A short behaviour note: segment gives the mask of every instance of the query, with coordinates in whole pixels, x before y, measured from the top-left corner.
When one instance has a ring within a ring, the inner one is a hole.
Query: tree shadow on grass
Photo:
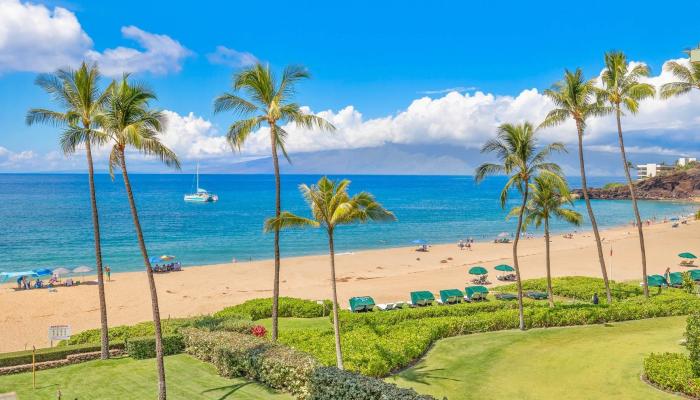
[[[431,380],[439,380],[462,381],[459,379],[437,375],[435,374],[445,370],[444,368],[440,368],[428,369],[423,366],[410,369],[403,371],[399,376],[404,379],[410,382],[419,383],[427,385],[431,385]]]
[[[223,400],[234,394],[236,392],[246,386],[251,384],[253,382],[244,382],[231,385],[218,387],[209,389],[201,392],[203,394],[211,392],[222,391],[226,391],[222,396],[217,399],[219,400]]]

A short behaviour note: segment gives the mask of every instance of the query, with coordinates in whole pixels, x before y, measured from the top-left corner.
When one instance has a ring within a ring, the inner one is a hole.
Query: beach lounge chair
[[[459,289],[448,289],[446,290],[440,290],[440,302],[443,304],[452,304],[461,303],[463,299],[464,295]]]
[[[544,300],[548,298],[548,296],[546,292],[534,291],[526,291],[525,294],[526,297],[536,300]]]
[[[682,287],[683,283],[683,278],[682,273],[678,272],[674,272],[669,274],[668,278],[668,282],[669,286],[676,288],[678,288]]]
[[[425,306],[432,305],[435,300],[434,296],[431,292],[427,291],[415,291],[410,293],[411,299],[411,304],[414,306]]]
[[[361,297],[353,297],[349,299],[350,307],[349,306],[350,311],[355,312],[362,312],[371,311],[375,307],[375,303],[371,296],[363,296]]]
[[[469,301],[476,301],[485,300],[489,292],[487,288],[478,284],[477,286],[470,286],[465,288],[466,296]]]
[[[517,295],[516,295],[512,293],[496,293],[495,296],[496,299],[501,300],[513,300],[517,299]]]

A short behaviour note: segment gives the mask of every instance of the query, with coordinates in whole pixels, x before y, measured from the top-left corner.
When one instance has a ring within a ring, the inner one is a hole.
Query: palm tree
[[[532,223],[538,228],[544,224],[544,234],[546,254],[546,268],[547,290],[550,308],[554,306],[551,278],[550,257],[550,236],[549,223],[551,218],[556,218],[578,226],[582,223],[582,214],[563,206],[568,205],[574,205],[568,186],[562,177],[551,173],[543,172],[530,183],[530,198],[525,208],[523,227],[525,231]],[[521,207],[516,207],[511,211],[510,216],[521,214]]]
[[[631,114],[637,114],[639,107],[639,101],[655,96],[655,87],[647,83],[640,83],[639,78],[649,76],[649,69],[646,65],[642,64],[630,68],[624,53],[615,51],[606,53],[605,58],[606,67],[601,76],[603,89],[598,90],[598,100],[608,104],[615,112],[620,150],[627,183],[631,194],[632,203],[638,229],[642,264],[644,296],[649,297],[649,292],[647,284],[647,271],[646,256],[642,222],[640,217],[634,185],[629,171],[622,130],[621,119],[623,108]]]
[[[521,211],[518,215],[518,220],[515,237],[513,243],[513,257],[517,283],[519,314],[519,326],[521,330],[525,329],[521,275],[518,260],[518,245],[523,223],[523,212],[528,199],[529,185],[531,179],[543,171],[548,171],[552,173],[561,174],[560,167],[556,164],[546,161],[552,152],[561,152],[565,151],[564,145],[560,143],[552,143],[538,150],[534,129],[531,123],[527,122],[520,124],[503,124],[498,128],[497,137],[486,142],[480,151],[484,153],[495,153],[501,164],[485,163],[476,168],[475,181],[480,182],[488,175],[505,174],[509,177],[500,195],[501,207],[505,208],[511,189],[516,188],[522,195]]]
[[[179,169],[180,165],[176,155],[161,142],[158,135],[162,130],[163,126],[162,122],[164,118],[161,112],[149,109],[149,102],[157,97],[154,93],[141,85],[129,83],[126,74],[120,82],[114,83],[110,92],[104,120],[104,128],[111,141],[111,149],[109,159],[109,170],[113,177],[113,167],[120,167],[122,174],[140,249],[144,262],[151,296],[156,348],[156,358],[159,383],[159,399],[164,400],[166,396],[166,389],[161,326],[157,293],[153,273],[141,227],[127,168],[126,157],[126,149],[132,148],[143,154],[157,157],[167,165]]]
[[[539,127],[549,127],[559,125],[572,118],[576,125],[578,140],[578,151],[582,189],[589,218],[591,222],[597,248],[598,256],[605,287],[608,304],[612,301],[610,288],[598,226],[591,206],[588,192],[583,151],[583,136],[586,125],[586,120],[591,117],[606,115],[612,110],[594,101],[596,90],[593,81],[586,81],[580,68],[573,72],[566,70],[564,80],[554,84],[551,89],[545,90],[544,94],[552,100],[556,108],[550,111]]]
[[[107,96],[99,87],[100,75],[96,65],[87,65],[84,61],[78,70],[69,69],[57,71],[53,74],[43,74],[38,76],[36,83],[50,95],[65,111],[56,111],[39,108],[30,109],[26,117],[26,124],[31,125],[38,123],[47,123],[64,128],[60,141],[64,153],[68,155],[75,153],[80,146],[85,146],[88,172],[89,191],[92,215],[101,326],[101,359],[109,359],[109,346],[107,312],[104,286],[99,219],[96,197],[92,153],[92,145],[98,145],[104,142],[105,137],[99,130],[99,124]]]
[[[286,66],[279,83],[268,67],[259,63],[235,74],[233,78],[233,92],[223,94],[215,99],[214,106],[215,113],[231,111],[236,115],[243,118],[231,124],[227,133],[227,140],[234,150],[240,150],[249,136],[266,123],[269,129],[272,157],[275,179],[275,216],[279,218],[281,211],[281,195],[278,150],[289,160],[285,147],[285,141],[288,135],[282,125],[292,123],[299,127],[308,129],[317,128],[327,130],[335,130],[334,126],[319,116],[305,113],[298,104],[291,101],[295,91],[295,84],[301,80],[309,78],[310,74],[305,68],[298,66]],[[272,340],[278,340],[278,309],[280,269],[279,230],[274,229],[274,270],[272,316]],[[238,92],[243,92],[249,100],[240,96]]]
[[[348,193],[349,180],[343,180],[339,182],[332,181],[326,177],[322,177],[315,185],[308,186],[303,184],[298,187],[310,208],[313,219],[306,218],[284,211],[278,216],[267,220],[265,224],[265,231],[278,231],[285,228],[302,227],[323,227],[327,231],[330,259],[331,280],[333,307],[333,317],[337,367],[343,370],[343,365],[338,314],[338,305],[336,285],[335,264],[334,235],[336,227],[358,222],[375,221],[393,221],[396,217],[390,212],[383,208],[370,193],[362,192],[350,197]]]
[[[669,61],[664,66],[664,68],[672,73],[679,81],[664,84],[661,88],[660,93],[662,99],[666,99],[686,94],[695,89],[700,89],[700,63],[695,63],[689,62],[689,66],[675,61]]]

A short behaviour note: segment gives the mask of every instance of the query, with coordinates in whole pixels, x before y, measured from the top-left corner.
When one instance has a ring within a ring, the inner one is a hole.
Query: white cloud
[[[54,70],[58,67],[73,64],[83,56],[92,46],[92,39],[83,31],[79,22],[73,13],[61,7],[57,7],[51,10],[42,5],[27,3],[21,3],[17,0],[0,0],[0,72],[9,71],[23,71],[46,72]]]
[[[446,94],[452,92],[456,92],[461,93],[465,92],[478,90],[478,88],[474,86],[458,86],[444,89],[436,90],[429,90],[417,92],[420,94],[430,95],[441,94]]]
[[[207,59],[214,64],[224,65],[235,68],[247,67],[255,64],[259,61],[253,54],[246,52],[240,52],[234,49],[231,49],[224,46],[217,46],[215,52],[207,54]]]
[[[82,28],[75,14],[62,7],[49,8],[43,5],[23,3],[18,0],[0,0],[0,73],[8,71],[48,72],[59,68],[78,65],[82,60],[98,62],[102,72],[109,76],[118,76],[125,72],[148,72],[156,74],[163,74],[180,71],[183,60],[193,53],[169,36],[150,33],[133,26],[122,27],[122,34],[125,38],[135,41],[143,50],[127,47],[118,47],[100,52],[94,49],[92,40]]]
[[[161,140],[181,157],[189,159],[196,159],[220,156],[227,153],[230,153],[231,149],[224,136],[218,135],[211,122],[196,116],[192,113],[182,116],[173,111],[165,110],[164,113],[167,119],[166,128]]]
[[[112,49],[107,49],[102,52],[91,50],[85,55],[89,60],[97,62],[102,73],[109,76],[117,76],[125,72],[133,73],[144,72],[150,72],[156,74],[166,74],[170,72],[179,72],[184,58],[189,57],[193,53],[173,39],[166,35],[153,34],[142,30],[134,26],[128,26],[121,29],[123,37],[136,41],[145,51],[124,47],[119,47]]]

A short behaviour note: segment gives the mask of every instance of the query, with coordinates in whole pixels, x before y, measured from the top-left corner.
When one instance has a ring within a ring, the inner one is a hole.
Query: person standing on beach
[[[109,266],[105,266],[105,272],[107,276],[107,280],[110,281],[111,281],[111,268]]]

